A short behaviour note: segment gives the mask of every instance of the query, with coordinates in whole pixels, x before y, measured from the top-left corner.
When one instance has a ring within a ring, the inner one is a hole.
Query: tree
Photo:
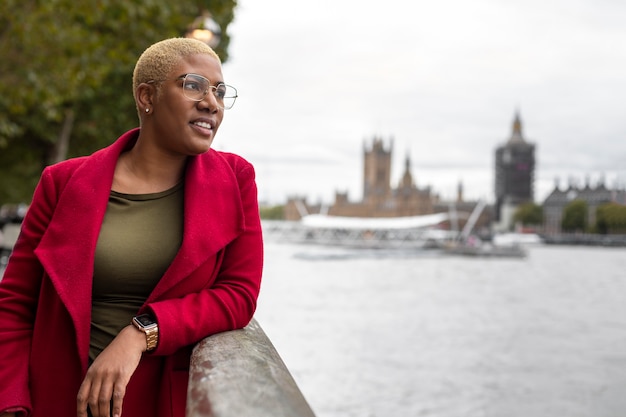
[[[186,27],[207,8],[222,28],[222,39],[216,51],[226,61],[229,38],[226,29],[233,18],[236,0],[179,0],[173,3],[154,0],[88,0],[77,2],[73,0],[5,0],[0,3],[0,132],[0,203],[28,201],[43,167],[68,157],[91,153],[138,124],[131,88],[132,72],[136,59],[147,46],[161,39],[183,35]]]
[[[587,226],[587,220],[588,206],[586,201],[582,200],[573,200],[564,207],[561,225],[562,230],[568,232],[580,232],[585,230]]]
[[[596,226],[597,232],[602,234],[613,233],[626,233],[626,206],[613,203],[607,203],[598,207],[596,211]]]
[[[513,219],[515,223],[520,223],[525,226],[538,225],[543,224],[543,210],[542,206],[541,206],[531,202],[520,205],[514,213]]]
[[[260,207],[260,215],[261,219],[272,220],[284,220],[284,205],[276,205],[278,206],[264,207]]]

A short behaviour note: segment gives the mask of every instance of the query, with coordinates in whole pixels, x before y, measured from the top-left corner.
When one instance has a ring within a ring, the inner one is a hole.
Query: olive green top
[[[128,325],[144,303],[169,266],[181,246],[183,234],[183,182],[164,192],[149,194],[124,194],[111,191],[95,253],[92,299],[91,335],[89,356],[91,361],[103,350],[124,327]]]

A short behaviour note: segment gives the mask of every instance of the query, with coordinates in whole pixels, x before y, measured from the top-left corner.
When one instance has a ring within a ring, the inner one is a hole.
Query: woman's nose
[[[221,108],[212,88],[209,88],[209,90],[202,100],[199,103],[199,105],[203,105],[207,107],[212,111],[216,111],[220,109]]]

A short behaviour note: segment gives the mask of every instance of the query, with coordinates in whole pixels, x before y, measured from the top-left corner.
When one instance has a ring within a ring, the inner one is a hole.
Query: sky
[[[509,139],[516,111],[520,113],[525,139],[536,145],[535,200],[541,203],[557,184],[563,189],[569,184],[594,186],[602,180],[608,187],[626,187],[626,2],[622,0],[384,0],[342,0],[307,2],[288,0],[239,0],[233,23],[227,28],[231,39],[229,60],[222,66],[226,82],[238,88],[239,96],[233,109],[228,110],[213,147],[241,155],[255,165],[260,201],[265,204],[284,204],[288,197],[306,197],[308,202],[333,204],[335,192],[347,192],[351,202],[362,199],[363,147],[379,137],[392,149],[392,186],[399,182],[408,156],[415,184],[420,188],[429,187],[444,200],[454,199],[461,182],[466,200],[494,200],[494,154]]]

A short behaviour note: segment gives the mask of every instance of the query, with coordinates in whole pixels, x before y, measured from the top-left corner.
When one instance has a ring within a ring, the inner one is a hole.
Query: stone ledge
[[[190,374],[186,417],[314,417],[314,414],[282,360],[269,339],[254,318],[244,329],[221,333],[205,338],[194,348],[190,364]]]

